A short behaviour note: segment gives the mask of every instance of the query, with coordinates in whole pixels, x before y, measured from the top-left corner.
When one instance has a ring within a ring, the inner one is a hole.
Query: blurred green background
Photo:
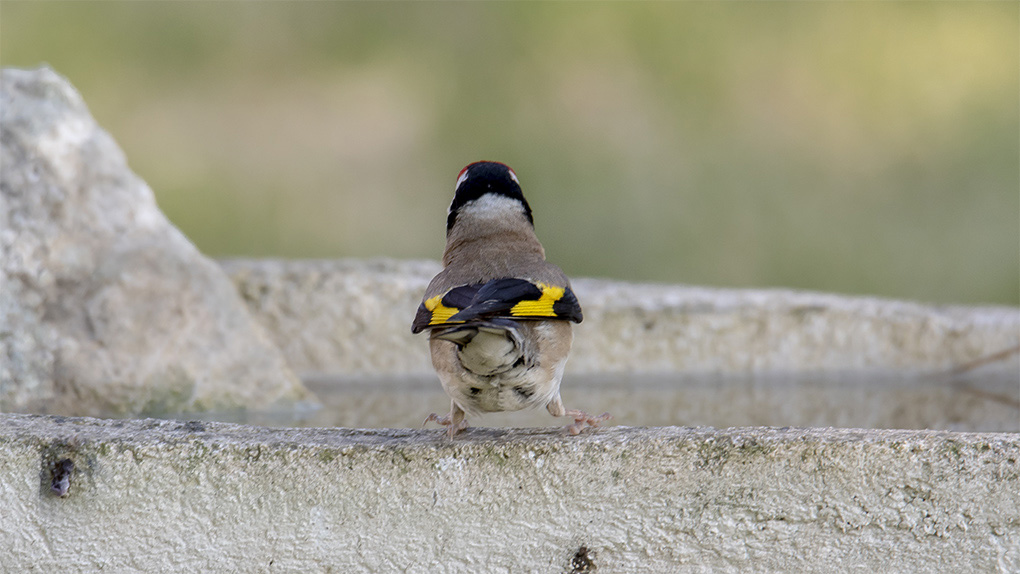
[[[134,170],[151,185],[164,212],[206,253],[213,256],[439,258],[443,244],[445,214],[457,172],[470,161],[492,158],[513,165],[536,214],[536,227],[550,258],[572,275],[738,287],[778,286],[961,303],[1020,303],[1020,8],[1017,2],[534,3],[32,2],[4,0],[0,9],[0,65],[28,67],[46,62],[77,85],[96,118],[120,142]]]

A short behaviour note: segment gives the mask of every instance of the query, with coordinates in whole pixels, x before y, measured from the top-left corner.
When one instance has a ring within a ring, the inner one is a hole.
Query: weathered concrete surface
[[[783,290],[732,290],[577,279],[573,286],[583,306],[586,320],[575,328],[574,348],[566,372],[571,373],[683,372],[699,374],[741,374],[861,371],[931,372],[953,368],[1020,345],[1020,309],[1008,307],[937,307],[902,301]],[[411,335],[409,326],[428,281],[441,268],[436,261],[300,261],[230,260],[222,263],[257,318],[284,353],[290,365],[300,373],[353,374],[407,374],[431,372],[425,340]],[[987,367],[1020,375],[1020,353],[1013,353]]]
[[[428,283],[439,268],[438,263],[427,261],[370,260],[347,259],[317,261],[297,260],[222,260],[221,265],[233,281],[250,311],[283,353],[291,367],[299,372],[338,372],[368,374],[398,374],[432,372],[425,339],[411,335],[410,323]]]
[[[176,412],[214,408],[259,408],[311,398],[249,313],[222,270],[194,247],[160,212],[150,189],[128,168],[124,155],[110,136],[95,123],[81,97],[70,84],[47,67],[35,70],[4,69],[0,78],[0,342],[0,410],[72,414]]]
[[[3,571],[346,572],[569,572],[589,561],[601,572],[1020,572],[1020,434],[748,428],[610,428],[568,439],[559,432],[471,430],[452,443],[440,431],[362,431],[346,429],[273,430],[225,424],[56,418],[0,414],[0,508],[4,508],[0,542]],[[54,471],[65,458],[74,461],[64,499],[53,493]]]

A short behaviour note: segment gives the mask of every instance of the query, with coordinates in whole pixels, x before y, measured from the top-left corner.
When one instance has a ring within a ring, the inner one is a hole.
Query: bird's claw
[[[611,414],[607,412],[602,413],[601,415],[595,416],[590,415],[581,411],[569,411],[567,416],[572,416],[575,420],[574,424],[568,425],[566,428],[571,435],[577,435],[587,426],[594,428],[598,427],[600,423],[612,418]]]
[[[424,420],[422,424],[423,429],[429,422],[435,422],[443,426],[447,426],[451,423],[449,415],[441,417],[435,413],[430,413]]]
[[[452,415],[450,414],[441,417],[435,413],[432,413],[426,417],[422,424],[423,428],[428,422],[434,422],[447,427],[447,433],[450,439],[452,438],[458,433],[468,427],[467,421],[463,418],[462,418],[454,424]]]

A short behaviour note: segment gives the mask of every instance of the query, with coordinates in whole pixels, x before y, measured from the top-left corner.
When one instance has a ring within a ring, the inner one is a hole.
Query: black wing
[[[578,300],[570,288],[513,278],[491,280],[484,284],[459,286],[443,294],[427,299],[420,305],[412,326],[412,332],[417,333],[427,328],[460,324],[474,320],[501,317],[516,319],[540,319],[567,320],[580,323],[583,317]]]
[[[483,285],[477,284],[456,287],[440,295],[428,299],[422,302],[419,307],[412,325],[412,333],[418,333],[427,328],[446,324],[450,317],[463,309],[469,307],[475,295]]]

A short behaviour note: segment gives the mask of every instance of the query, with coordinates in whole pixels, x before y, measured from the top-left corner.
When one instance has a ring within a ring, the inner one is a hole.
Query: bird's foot
[[[434,422],[447,427],[447,431],[448,437],[452,439],[453,437],[468,426],[467,422],[461,412],[459,418],[454,412],[441,417],[435,413],[432,413],[425,418],[422,424],[423,428],[428,422]]]
[[[564,416],[572,417],[575,421],[574,424],[568,425],[565,429],[572,435],[577,435],[588,426],[594,428],[598,427],[600,423],[612,418],[611,414],[607,412],[597,416],[590,415],[580,410],[572,409],[566,411]]]

